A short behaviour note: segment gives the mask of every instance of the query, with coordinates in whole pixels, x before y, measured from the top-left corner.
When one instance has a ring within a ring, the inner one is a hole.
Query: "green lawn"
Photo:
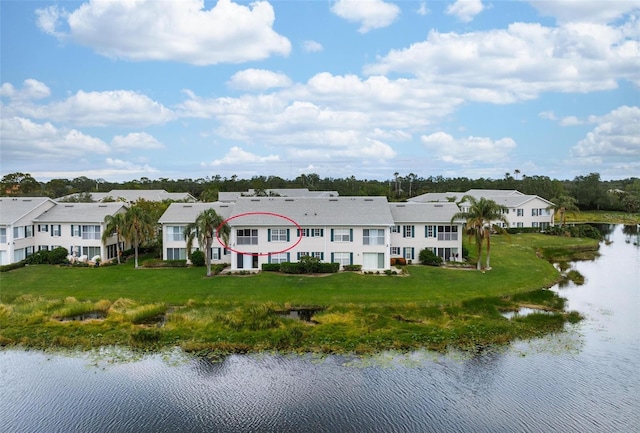
[[[611,211],[581,211],[577,212],[567,212],[566,217],[566,223],[592,223],[625,224],[640,224],[640,213],[630,214],[630,213]],[[557,224],[561,223],[557,217],[555,223]]]
[[[542,247],[597,248],[597,242],[589,239],[572,239],[533,234],[495,236],[492,242],[492,270],[482,273],[473,270],[407,266],[405,276],[369,275],[342,273],[323,276],[305,276],[264,273],[253,275],[220,275],[206,279],[205,268],[134,269],[131,263],[111,267],[89,268],[60,267],[45,265],[30,266],[0,274],[0,344],[39,347],[63,346],[87,348],[110,344],[150,347],[179,345],[188,350],[222,351],[289,350],[330,352],[341,351],[368,352],[374,350],[426,347],[440,349],[502,343],[559,329],[568,317],[557,299],[541,297],[539,289],[549,286],[559,279],[558,271],[535,253]],[[498,312],[525,304],[537,304],[558,312],[554,315],[533,315],[533,319],[506,320]],[[300,306],[316,306],[324,308],[314,316],[315,325],[281,317],[276,313]],[[62,322],[58,318],[102,310],[105,320]],[[154,323],[159,315],[164,317],[163,328]]]

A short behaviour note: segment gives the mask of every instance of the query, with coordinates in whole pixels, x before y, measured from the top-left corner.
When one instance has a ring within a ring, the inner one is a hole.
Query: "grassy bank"
[[[204,268],[154,269],[134,269],[131,264],[97,268],[75,268],[38,265],[0,274],[0,344],[42,348],[57,347],[77,347],[85,349],[114,344],[150,349],[178,345],[186,350],[216,353],[268,350],[365,353],[379,350],[427,348],[443,351],[451,347],[470,349],[491,344],[503,344],[518,338],[526,338],[560,330],[567,320],[578,320],[577,315],[565,313],[563,300],[544,289],[561,277],[553,266],[539,257],[541,248],[595,249],[598,243],[587,239],[573,239],[528,234],[494,238],[492,245],[492,270],[484,273],[469,270],[411,266],[405,267],[405,276],[368,275],[345,273],[322,276],[302,276],[267,273],[245,276],[220,276],[204,278]],[[520,305],[538,306],[549,312],[507,320],[499,312],[518,309]],[[306,307],[314,307],[311,323],[286,316],[289,311]]]
[[[623,212],[609,211],[582,211],[578,212],[567,212],[566,217],[566,223],[592,223],[615,224],[640,224],[640,214],[638,213],[632,214]],[[556,217],[556,225],[562,222]]]

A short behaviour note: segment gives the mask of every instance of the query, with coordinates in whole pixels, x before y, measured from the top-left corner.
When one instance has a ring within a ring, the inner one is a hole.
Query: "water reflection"
[[[567,332],[498,349],[487,349],[472,356],[453,352],[445,356],[423,351],[402,354],[386,352],[370,358],[339,356],[287,356],[272,354],[231,356],[215,361],[189,357],[177,351],[138,358],[119,351],[67,356],[13,350],[0,352],[0,410],[4,431],[13,432],[264,432],[544,432],[633,432],[640,423],[640,350],[637,315],[640,304],[640,249],[625,241],[629,234],[618,227],[609,234],[612,243],[601,246],[602,255],[594,261],[576,262],[571,266],[587,277],[586,285],[552,289],[568,299],[568,309],[579,311],[588,318],[577,325],[567,325]]]

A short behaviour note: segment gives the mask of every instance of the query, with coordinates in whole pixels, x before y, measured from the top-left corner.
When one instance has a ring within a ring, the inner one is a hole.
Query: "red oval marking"
[[[300,225],[293,219],[281,214],[270,212],[247,212],[245,213],[239,214],[226,219],[216,228],[216,238],[219,244],[229,250],[238,254],[257,256],[271,256],[269,255],[284,253],[296,247],[302,241],[302,230]],[[289,247],[283,250],[264,253],[250,253],[235,249],[224,243],[224,242],[220,237],[220,230],[222,226],[232,220],[242,217],[251,215],[266,215],[284,219],[292,223],[298,230],[298,240]]]

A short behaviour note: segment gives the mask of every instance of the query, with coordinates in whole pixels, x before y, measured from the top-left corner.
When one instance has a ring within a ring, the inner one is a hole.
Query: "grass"
[[[575,213],[569,212],[566,213],[566,223],[598,223],[621,224],[640,224],[640,213],[633,214],[629,213],[612,211],[580,211]],[[556,219],[556,224],[560,223],[557,217]]]
[[[204,268],[134,269],[132,264],[97,268],[77,268],[35,265],[0,274],[0,344],[42,348],[57,347],[75,347],[85,349],[107,345],[124,345],[152,350],[162,347],[178,345],[187,351],[213,353],[257,351],[264,350],[367,353],[389,349],[409,350],[419,348],[446,350],[453,347],[470,350],[487,345],[499,344],[561,330],[567,320],[576,320],[576,314],[564,312],[564,301],[551,291],[541,289],[560,280],[560,273],[547,261],[540,258],[542,249],[587,250],[597,249],[597,242],[589,239],[572,239],[533,234],[495,236],[492,241],[492,270],[485,273],[470,270],[415,266],[406,266],[407,276],[366,275],[348,272],[321,277],[264,273],[247,276],[218,276],[206,279]],[[538,306],[552,313],[507,320],[499,312],[518,309],[521,305]],[[282,313],[300,306],[319,307],[311,323],[283,317]],[[59,319],[99,311],[106,314],[103,320],[63,321]]]

